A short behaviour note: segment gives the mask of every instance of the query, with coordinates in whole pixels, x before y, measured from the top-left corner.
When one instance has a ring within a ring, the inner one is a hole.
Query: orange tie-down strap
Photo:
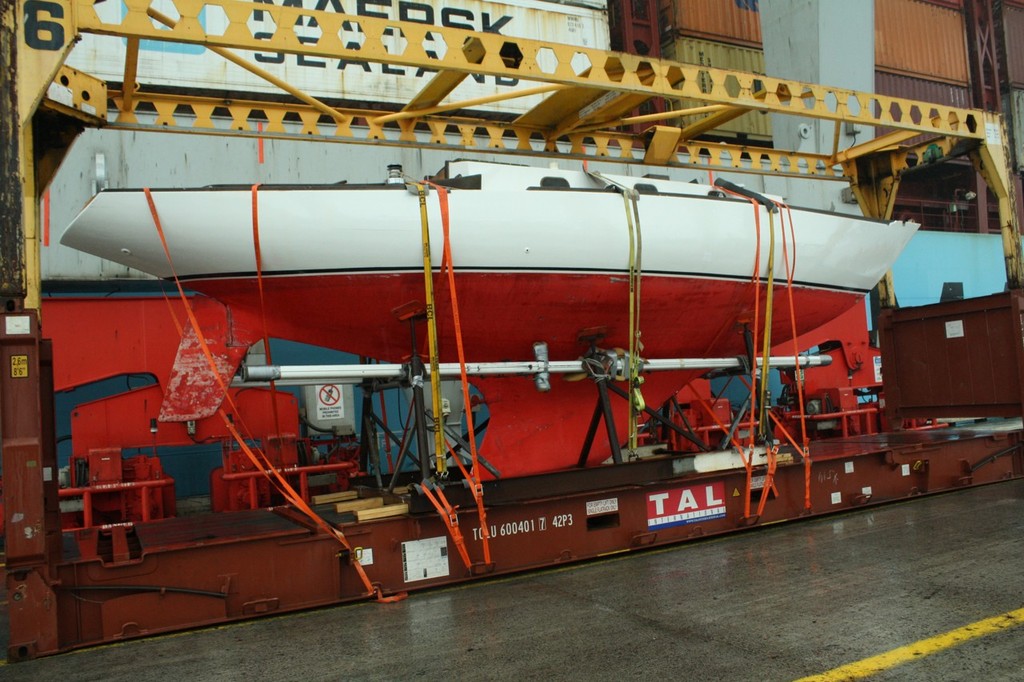
[[[457,507],[453,507],[449,502],[440,487],[436,487],[436,496],[430,489],[429,481],[423,481],[418,488],[434,507],[445,523],[467,570],[471,570],[472,564],[464,539],[459,526],[457,511]]]
[[[460,367],[461,382],[464,403],[467,407],[471,405],[461,323],[453,264],[453,256],[450,237],[450,215],[448,199],[449,189],[431,182],[426,182],[437,191],[442,222],[443,240],[442,273],[446,275],[450,293],[457,354]],[[472,410],[466,409],[468,437],[472,471],[467,471],[459,457],[453,457],[463,475],[470,483],[480,522],[482,547],[485,567],[492,564],[489,544],[490,536],[483,496],[483,489],[479,475],[479,459]],[[443,429],[443,417],[439,423]]]
[[[791,208],[783,202],[773,201],[779,208],[784,210],[781,224],[783,257],[787,278],[787,294],[789,306],[794,359],[798,357],[795,308],[793,297],[793,285],[796,262],[796,247],[795,228]],[[797,444],[792,436],[786,432],[787,440],[803,453],[805,470],[805,509],[809,510],[811,506],[810,482],[811,478],[811,464],[805,418],[805,411],[802,384],[798,379],[797,384],[799,410],[801,427],[801,444]],[[722,191],[737,197],[746,199],[754,206],[756,237],[754,273],[752,278],[755,289],[755,336],[760,322],[759,311],[759,269],[761,246],[761,230],[759,204],[754,198],[739,194],[723,187],[719,187]],[[756,364],[752,369],[750,390],[753,397],[757,392],[758,385]],[[792,258],[790,258],[786,237],[786,215],[788,218]],[[769,479],[774,473],[774,463],[769,461]],[[752,408],[749,430],[753,438],[753,412]],[[797,364],[796,373],[799,380],[800,368]]]
[[[797,257],[795,229],[791,208],[785,202],[777,201],[776,205],[785,210],[782,214],[783,255],[787,278],[787,293],[790,312],[791,332],[794,358],[798,358],[800,350],[797,346],[797,336],[795,306],[793,299],[793,285]],[[811,507],[811,464],[808,435],[806,424],[805,400],[800,369],[798,365],[795,370],[798,399],[799,417],[801,428],[801,444],[798,448],[803,452],[805,471],[805,510],[810,511]],[[787,249],[786,232],[786,216],[788,218],[792,255],[791,259]],[[787,433],[790,442],[795,445],[794,438]]]
[[[258,183],[251,186],[252,214],[252,227],[255,263],[257,279],[262,331],[266,361],[269,366],[273,364],[267,321],[262,268],[262,255],[260,243],[258,199],[258,190],[260,186]],[[278,408],[276,383],[272,380],[269,385],[270,389],[270,395],[275,433],[281,434],[280,420]]]
[[[383,602],[397,601],[405,597],[405,592],[385,598],[379,584],[371,582],[350,543],[340,529],[334,527],[317,515],[259,449],[250,448],[226,411],[222,407],[218,412],[235,441],[249,459],[286,498],[291,503],[326,533],[338,541],[350,555],[354,567],[366,590],[365,596],[374,597]],[[235,414],[240,414],[227,387],[216,371],[215,360],[202,334],[193,309],[177,275],[155,203],[149,189],[145,187],[144,191],[158,235],[189,321],[197,335],[204,355],[211,366],[228,403]]]

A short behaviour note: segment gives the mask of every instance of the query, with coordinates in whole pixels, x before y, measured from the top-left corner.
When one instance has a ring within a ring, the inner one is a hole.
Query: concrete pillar
[[[759,0],[767,75],[869,92],[874,91],[874,0]],[[834,122],[786,115],[773,115],[773,137],[776,148],[830,154],[833,149],[835,126]],[[857,213],[856,205],[842,204],[840,192],[844,185],[837,183],[793,183],[783,180],[766,183],[766,190],[787,196],[792,203]],[[861,125],[843,124],[840,131],[839,150],[873,137],[873,128]]]

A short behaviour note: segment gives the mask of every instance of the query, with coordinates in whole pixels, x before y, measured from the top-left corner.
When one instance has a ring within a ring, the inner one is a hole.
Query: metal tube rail
[[[278,467],[277,471],[284,476],[337,472],[351,470],[357,466],[352,462],[344,461],[335,463],[300,466]],[[227,481],[254,478],[267,475],[265,470],[250,470],[234,472],[226,472],[221,475],[222,479]]]
[[[149,507],[150,497],[150,489],[174,485],[174,480],[168,476],[163,478],[135,481],[128,481],[105,483],[100,483],[90,486],[61,488],[58,492],[59,499],[67,499],[82,498],[83,510],[83,524],[80,528],[88,528],[93,527],[93,519],[92,498],[96,495],[115,493],[132,489],[141,489],[142,497],[141,505],[143,522],[151,520]],[[74,530],[78,528],[67,528],[63,530]]]
[[[367,379],[401,379],[406,377],[406,365],[392,363],[367,365],[280,365],[242,366],[241,377],[236,377],[232,385],[273,382],[281,385],[295,385],[314,383],[358,384]],[[466,363],[467,374],[472,376],[531,375],[542,373],[574,373],[587,371],[587,364],[581,360],[543,362],[532,360],[503,362]],[[689,359],[685,358],[644,360],[642,371],[702,370],[707,371],[742,368],[745,361],[737,357],[723,358]],[[819,367],[831,364],[831,357],[826,355],[799,356],[795,363],[793,357],[770,357],[769,367]],[[456,378],[460,376],[459,363],[441,363],[438,370],[442,378]],[[424,369],[427,376],[431,373],[428,365]],[[760,367],[764,363],[758,358],[757,362]]]

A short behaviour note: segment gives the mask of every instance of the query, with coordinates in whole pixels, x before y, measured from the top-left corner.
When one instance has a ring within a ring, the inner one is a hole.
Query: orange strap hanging
[[[472,470],[467,472],[459,457],[454,458],[464,476],[470,483],[480,522],[480,531],[485,564],[491,564],[491,557],[489,545],[490,536],[479,473],[479,457],[477,449],[475,428],[470,407],[471,403],[457,292],[454,273],[450,235],[450,214],[448,200],[448,189],[428,181],[437,191],[442,222],[443,238],[442,272],[446,274],[450,293],[457,354],[460,367],[460,373],[464,404],[466,408],[468,437]]]
[[[252,185],[251,189],[252,201],[252,227],[255,262],[261,318],[262,334],[267,365],[273,364],[267,321],[266,308],[263,280],[259,225],[258,194],[259,183]],[[270,391],[270,396],[274,427],[274,432],[279,438],[282,436],[281,432],[279,412],[277,402],[277,393],[276,382],[270,381],[269,385]]]
[[[755,422],[756,406],[758,391],[757,336],[760,325],[760,279],[761,233],[760,206],[756,200],[750,197],[741,195],[726,188],[718,187],[724,192],[748,201],[753,206],[755,225],[755,250],[753,270],[751,279],[754,290],[754,323],[753,328],[754,340],[754,361],[750,369],[751,387],[751,399],[750,416],[748,422],[748,441],[749,455],[744,458],[746,473],[746,493],[744,503],[744,517],[750,517],[750,513],[752,489],[752,465],[756,440]]]
[[[738,440],[735,435],[729,435],[730,441],[739,454],[746,473],[745,482],[746,494],[744,504],[744,517],[749,519],[750,513],[752,478],[753,460],[755,453],[753,445],[748,450],[743,443]],[[711,408],[707,406],[703,400],[697,402],[724,433],[729,434],[731,429],[721,421]]]
[[[796,313],[793,298],[793,284],[797,259],[795,229],[791,208],[783,202],[776,202],[783,210],[783,254],[787,275],[787,290],[790,313],[791,331],[794,359],[798,356],[800,350],[797,345],[796,321]],[[804,504],[807,511],[811,510],[811,473],[812,463],[810,452],[806,421],[805,399],[803,389],[802,375],[799,365],[795,370],[798,397],[799,419],[801,427],[801,443],[799,447],[802,453],[804,462],[805,494]],[[792,249],[792,263],[790,261],[786,247],[785,230],[785,216],[788,216]]]
[[[385,598],[379,585],[371,582],[351,545],[341,530],[333,527],[316,514],[265,456],[261,451],[250,448],[222,406],[218,411],[227,429],[241,449],[255,466],[278,487],[287,500],[302,512],[317,526],[340,543],[351,554],[353,566],[366,590],[366,596],[376,596],[379,601],[396,601],[405,597],[404,593]],[[233,412],[237,415],[238,411],[230,392],[219,373],[216,362],[202,333],[198,321],[182,286],[173,262],[155,203],[149,189],[143,188],[162,247],[188,318],[204,355],[216,380]]]
[[[419,487],[423,494],[434,507],[445,523],[466,568],[470,569],[472,565],[464,539],[459,526],[457,507],[453,507],[446,498],[441,487],[436,487],[436,494],[428,488],[428,484],[425,480]]]

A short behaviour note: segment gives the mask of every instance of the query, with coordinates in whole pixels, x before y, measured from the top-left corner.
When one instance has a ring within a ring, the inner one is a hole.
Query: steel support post
[[[891,220],[900,178],[891,158],[887,153],[856,158],[844,164],[844,171],[851,180],[852,189],[864,216],[880,220]],[[896,300],[892,272],[887,271],[877,286],[880,303],[883,308],[896,308]]]
[[[59,649],[57,596],[54,590],[56,565],[60,556],[61,540],[53,418],[52,355],[48,342],[41,340],[38,315],[33,311],[0,315],[0,433],[5,494],[7,587],[9,598],[10,626],[8,659],[21,660]]]
[[[1009,140],[1002,117],[998,114],[985,114],[986,143],[971,153],[971,159],[979,173],[983,176],[990,189],[997,199],[1004,255],[1007,285],[1009,289],[1024,289],[1024,256],[1022,256],[1021,237],[1016,210],[1016,194],[1010,162]]]

